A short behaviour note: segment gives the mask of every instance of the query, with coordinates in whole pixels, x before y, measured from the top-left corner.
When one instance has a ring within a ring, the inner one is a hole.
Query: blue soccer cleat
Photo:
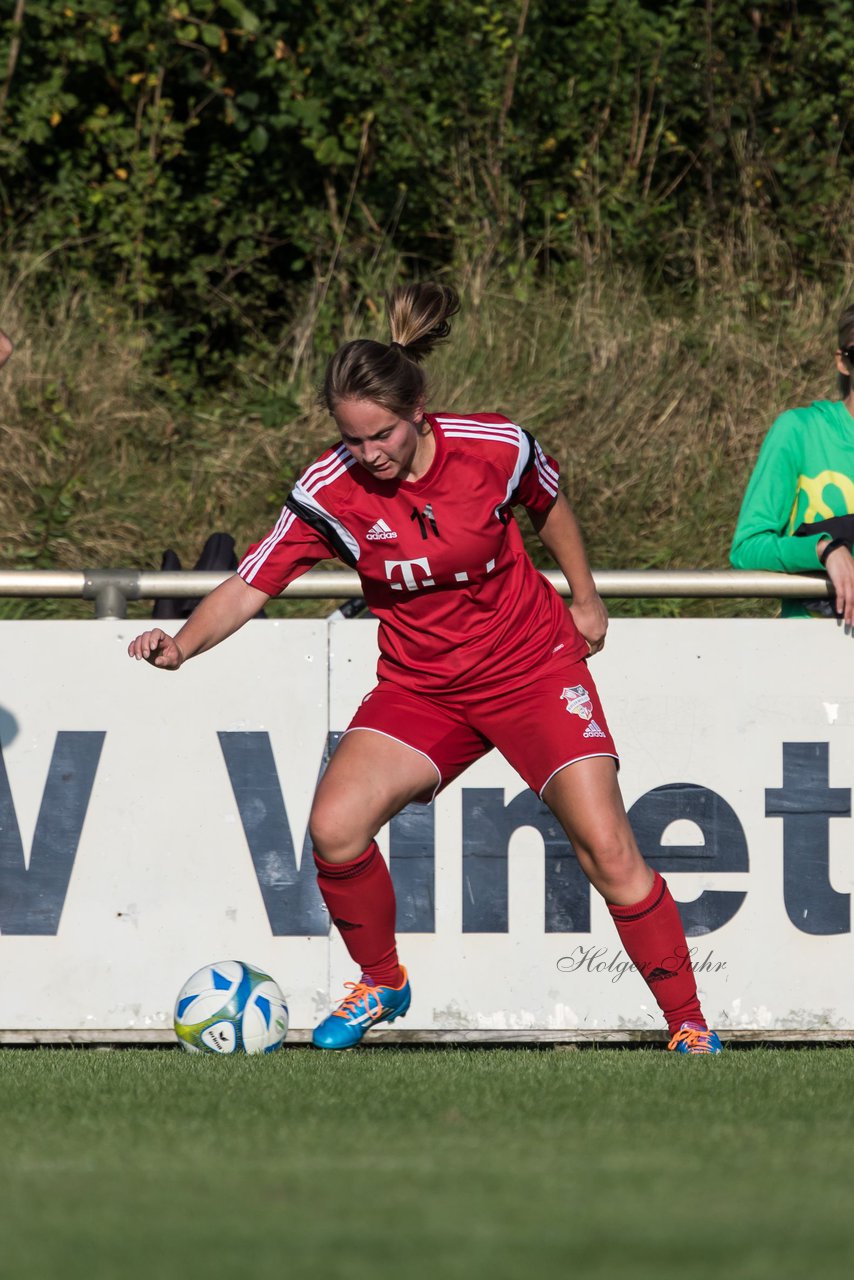
[[[334,1011],[314,1029],[312,1041],[316,1048],[337,1050],[352,1048],[360,1042],[367,1031],[381,1022],[391,1022],[407,1013],[411,1000],[411,990],[406,972],[403,968],[403,981],[400,987],[372,986],[362,982],[345,984],[351,991]]]
[[[680,1029],[672,1038],[667,1046],[669,1050],[684,1054],[717,1054],[722,1052],[722,1044],[716,1033],[710,1030],[700,1028],[691,1023],[683,1023]]]

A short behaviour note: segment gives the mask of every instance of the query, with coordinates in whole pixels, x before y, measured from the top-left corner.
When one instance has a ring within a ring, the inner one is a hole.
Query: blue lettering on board
[[[640,797],[627,813],[642,855],[651,867],[660,872],[747,872],[749,867],[748,846],[743,828],[734,810],[718,793],[696,784],[674,783],[658,787]],[[733,918],[744,902],[747,893],[740,891],[706,890],[695,900],[678,904],[686,936],[699,936],[717,930]],[[691,822],[704,836],[701,844],[662,844],[662,837],[671,824],[681,820]]]
[[[463,932],[504,933],[509,929],[508,852],[513,835],[524,826],[535,830],[543,841],[545,864],[544,932],[590,932],[590,887],[569,840],[547,806],[528,788],[505,804],[503,788],[463,788],[462,793]],[[317,890],[308,832],[304,833],[299,867],[268,733],[220,733],[219,737],[270,924],[274,935],[327,934],[330,920]],[[849,895],[834,891],[828,880],[828,824],[830,817],[851,816],[850,789],[828,787],[828,743],[784,743],[784,786],[766,791],[766,815],[784,820],[784,897],[790,921],[803,932],[817,934],[845,933],[850,927]],[[658,871],[675,873],[748,872],[749,858],[746,834],[734,810],[717,792],[690,782],[659,786],[641,796],[629,810],[629,819],[644,858]],[[435,826],[432,806],[409,805],[389,825],[389,860],[397,898],[399,932],[432,932],[435,928]],[[693,901],[678,904],[688,937],[719,930],[737,914],[746,897],[744,891],[706,889]],[[701,832],[700,844],[664,844],[666,829],[680,819],[690,821]],[[321,774],[341,734],[331,733],[321,766]]]
[[[317,886],[309,831],[303,833],[299,866],[296,859],[296,848],[268,732],[219,732],[218,737],[273,936],[323,936],[329,932],[331,922]],[[398,932],[432,932],[435,926],[435,847],[433,808],[410,804],[390,821],[389,834],[389,862],[398,902]],[[341,736],[340,732],[329,733],[319,772],[320,778]]]
[[[58,929],[105,736],[103,731],[61,732],[57,734],[34,834],[28,866],[1,746],[0,751],[0,933],[7,935],[56,935]]]
[[[527,788],[505,805],[503,788],[464,788],[462,793],[463,807],[463,933],[508,932],[508,850],[513,835],[522,828],[529,827],[536,831],[543,840],[545,863],[544,923],[546,932],[590,932],[590,884],[578,863],[571,844],[557,819],[533,791]]]
[[[301,857],[298,867],[294,842],[268,732],[251,731],[247,732],[219,732],[218,737],[273,936],[323,936],[329,932],[330,920],[317,886],[309,832],[305,831],[301,844]],[[320,770],[321,775],[329,755],[325,753]]]
[[[850,931],[850,895],[833,890],[829,880],[829,819],[851,816],[851,792],[849,788],[830,788],[829,783],[829,744],[825,742],[785,742],[783,746],[783,785],[779,789],[766,789],[766,816],[783,818],[783,886],[785,907],[790,920],[803,933],[829,936]]]

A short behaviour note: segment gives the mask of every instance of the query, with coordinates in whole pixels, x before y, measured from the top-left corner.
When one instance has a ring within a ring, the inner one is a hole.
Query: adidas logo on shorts
[[[607,737],[605,733],[598,725],[595,720],[591,720],[584,732],[583,737],[586,738],[602,738]]]
[[[366,535],[367,540],[374,541],[388,541],[396,539],[398,536],[381,517],[371,528]]]

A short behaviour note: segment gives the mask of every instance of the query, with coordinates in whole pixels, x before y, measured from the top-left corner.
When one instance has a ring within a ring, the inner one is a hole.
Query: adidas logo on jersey
[[[366,535],[367,540],[374,541],[388,541],[397,539],[398,535],[388,525],[383,519],[379,519],[371,528]]]

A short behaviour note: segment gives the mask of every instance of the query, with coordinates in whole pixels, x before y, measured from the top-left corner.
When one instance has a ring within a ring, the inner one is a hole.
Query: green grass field
[[[851,1275],[854,1138],[854,1049],[730,1050],[717,1059],[687,1059],[654,1050],[436,1050],[366,1049],[338,1056],[294,1048],[263,1058],[206,1058],[168,1050],[0,1050],[0,1274],[4,1277],[247,1277],[388,1278],[645,1277],[839,1277]]]

